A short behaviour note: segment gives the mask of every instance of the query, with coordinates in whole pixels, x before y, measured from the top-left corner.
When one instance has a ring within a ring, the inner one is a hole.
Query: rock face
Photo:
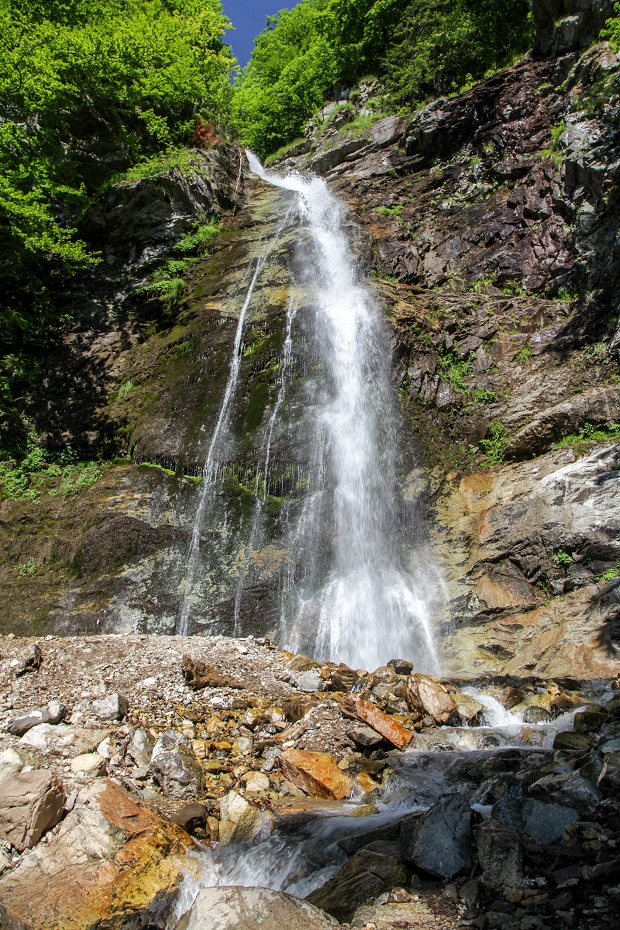
[[[284,893],[260,888],[219,887],[201,890],[191,910],[185,930],[250,930],[259,926],[264,930],[336,930],[338,924],[327,915],[308,903]]]
[[[35,845],[46,831],[57,824],[61,818],[66,797],[61,782],[48,770],[15,773],[0,784],[0,837],[9,842],[20,852]]]
[[[291,749],[283,752],[279,759],[283,774],[311,797],[339,800],[349,797],[353,789],[353,780],[339,769],[335,759],[326,753],[301,751]]]
[[[72,811],[66,817],[51,842],[41,844],[12,871],[0,879],[0,898],[10,919],[18,926],[31,926],[41,930],[57,930],[61,927],[88,930],[95,926],[127,926],[126,921],[134,921],[131,926],[165,927],[165,910],[170,908],[184,868],[191,868],[191,861],[185,858],[185,852],[191,841],[183,831],[140,806],[122,789],[106,780],[82,790]]]

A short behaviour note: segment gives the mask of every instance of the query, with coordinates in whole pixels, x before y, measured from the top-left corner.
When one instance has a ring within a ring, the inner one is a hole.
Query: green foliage
[[[475,281],[470,287],[470,291],[474,293],[486,293],[490,287],[494,286],[495,279],[494,276],[484,276]]]
[[[610,582],[620,577],[620,562],[614,566],[610,569],[604,573],[600,575],[595,577],[596,581]]]
[[[532,350],[529,345],[525,345],[518,351],[514,359],[519,362],[527,362],[532,358],[533,354]]]
[[[559,551],[553,554],[553,561],[556,565],[565,566],[572,564],[572,556],[564,551]]]
[[[470,389],[465,380],[471,373],[473,369],[473,362],[471,358],[460,358],[454,354],[447,354],[439,357],[438,364],[438,373],[441,379],[448,384],[455,390],[466,395],[470,393]]]
[[[483,465],[489,466],[501,464],[504,460],[505,451],[509,440],[504,425],[498,421],[494,421],[489,424],[485,438],[480,441],[480,448],[485,454],[483,461]]]
[[[37,568],[35,560],[32,556],[26,563],[22,563],[18,565],[17,570],[18,577],[22,577],[31,576],[36,574]]]
[[[175,247],[175,251],[184,254],[200,253],[206,251],[216,237],[219,231],[219,224],[198,224],[193,231],[188,233],[179,241]]]
[[[306,122],[321,106],[335,83],[352,83],[370,74],[386,78],[391,106],[411,106],[429,95],[453,91],[482,77],[488,71],[504,64],[517,52],[526,52],[533,33],[528,0],[334,0],[303,0],[296,6],[268,19],[268,27],[257,39],[251,60],[237,84],[234,103],[235,116],[243,141],[264,158],[301,135]],[[344,128],[347,133],[363,132],[371,125],[373,117],[362,117]]]
[[[617,16],[608,20],[601,34],[601,38],[608,39],[614,52],[620,52],[620,16]],[[620,14],[620,3],[617,3],[615,7],[615,11]]]
[[[588,423],[576,434],[571,434],[554,444],[553,449],[560,449],[568,447],[572,447],[577,455],[583,454],[590,446],[593,442],[601,442],[618,438],[620,437],[620,424],[613,423],[607,428],[598,428],[592,424]]]
[[[134,386],[133,381],[129,380],[123,383],[119,388],[116,396],[120,399],[126,396],[133,390]]]
[[[102,474],[101,464],[94,462],[80,462],[77,453],[70,447],[66,447],[60,454],[53,456],[42,447],[33,433],[27,439],[26,453],[21,461],[9,460],[0,462],[0,499],[21,500],[36,500],[45,488],[51,496],[66,496],[75,494],[95,483]]]
[[[390,217],[402,217],[403,209],[401,205],[397,205],[390,207],[379,207],[374,210],[378,215]]]

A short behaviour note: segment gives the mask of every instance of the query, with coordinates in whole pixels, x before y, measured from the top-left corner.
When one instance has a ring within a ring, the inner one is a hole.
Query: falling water
[[[191,541],[187,559],[182,603],[176,629],[177,635],[188,635],[191,627],[191,613],[193,605],[193,589],[198,571],[200,556],[200,542],[209,503],[212,497],[217,468],[217,460],[216,455],[220,441],[227,425],[239,378],[243,334],[246,318],[259,277],[288,219],[288,213],[276,230],[275,236],[265,247],[256,264],[240,313],[235,336],[227,383],[218,418],[211,438],[203,468],[203,480],[193,524]]]
[[[314,428],[305,427],[312,438],[312,481],[288,546],[297,562],[283,596],[282,635],[292,648],[309,650],[321,658],[343,661],[354,667],[374,668],[397,656],[411,656],[419,669],[435,670],[438,665],[430,616],[442,583],[430,557],[418,539],[417,559],[406,558],[410,551],[402,544],[397,492],[395,423],[397,418],[390,364],[390,342],[382,314],[372,294],[359,275],[345,234],[343,210],[322,179],[290,175],[283,178],[265,171],[258,160],[248,152],[251,169],[270,184],[295,192],[308,250],[301,262],[303,283],[310,294],[317,354],[325,372],[314,403]]]

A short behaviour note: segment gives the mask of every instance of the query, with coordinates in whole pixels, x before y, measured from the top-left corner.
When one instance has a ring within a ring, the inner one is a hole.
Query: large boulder
[[[49,770],[41,769],[28,772],[19,772],[0,784],[0,837],[22,851],[35,845],[44,833],[60,821],[66,799],[66,795],[59,779]]]
[[[67,716],[67,709],[65,705],[57,701],[53,700],[43,707],[28,712],[17,717],[10,718],[6,726],[7,732],[14,736],[21,737],[31,729],[36,726],[43,723],[48,724],[55,725],[61,722]]]
[[[220,818],[219,839],[222,846],[237,843],[252,841],[260,835],[270,831],[273,826],[275,819],[272,814],[251,804],[235,791],[231,791],[220,801]]]
[[[461,795],[451,794],[442,796],[433,807],[418,820],[410,822],[409,826],[401,829],[400,846],[404,860],[413,867],[437,878],[451,878],[464,871],[471,868],[473,861],[473,837],[471,827],[471,808]]]
[[[0,879],[0,898],[7,912],[8,926],[35,928],[39,930],[90,930],[94,927],[163,928],[184,875],[194,867],[193,859],[185,854],[193,842],[180,828],[143,807],[123,789],[107,780],[99,780],[81,790],[72,811],[67,815],[49,842],[41,843],[14,868]]]
[[[259,927],[263,930],[335,930],[339,925],[328,916],[307,902],[282,892],[272,891],[264,888],[242,887],[215,887],[200,891],[188,916],[179,923],[179,930],[255,930]]]
[[[406,697],[410,709],[421,717],[427,716],[431,718],[438,724],[442,725],[451,722],[458,722],[458,713],[456,701],[443,685],[437,679],[421,674],[416,674],[408,678]]]
[[[478,858],[484,884],[491,889],[498,889],[505,886],[512,887],[518,884],[523,878],[523,854],[521,838],[518,832],[515,828],[497,822],[491,821],[480,824],[475,831]]]
[[[584,817],[593,815],[601,803],[602,795],[590,780],[578,772],[569,772],[562,774],[554,774],[543,777],[530,786],[529,793],[537,799],[554,802],[576,808]]]
[[[150,766],[153,777],[166,797],[187,800],[192,800],[201,794],[203,786],[203,776],[201,768],[194,754],[191,742],[185,737],[170,728],[161,736],[155,745],[151,758]]]
[[[503,799],[495,804],[492,809],[492,818],[515,828],[529,837],[534,844],[541,845],[546,845],[560,842],[564,835],[565,827],[578,821],[579,817],[578,812],[573,808],[553,803],[547,803],[527,798],[517,798],[509,800]]]
[[[279,758],[282,773],[299,788],[311,797],[341,800],[349,797],[353,789],[353,780],[339,769],[336,759],[327,753],[303,751],[291,749],[283,752]]]
[[[308,896],[308,901],[326,911],[341,922],[349,919],[357,907],[392,887],[405,883],[407,879],[406,869],[398,856],[398,844],[376,843],[376,847],[395,845],[395,850],[386,849],[387,853],[371,848],[364,848],[351,857],[325,885]],[[389,854],[394,851],[397,855]]]
[[[342,705],[344,712],[348,715],[366,724],[399,749],[404,749],[411,743],[414,734],[396,719],[380,710],[376,705],[353,695],[347,695],[343,700]]]

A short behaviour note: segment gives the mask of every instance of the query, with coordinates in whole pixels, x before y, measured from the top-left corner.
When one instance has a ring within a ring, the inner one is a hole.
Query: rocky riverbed
[[[498,678],[445,681],[419,674],[402,658],[369,673],[281,651],[263,639],[110,636],[32,639],[7,636],[0,641],[1,734],[0,739],[0,892],[5,926],[13,928],[171,927],[197,926],[200,912],[232,913],[247,906],[246,889],[226,898],[225,886],[266,885],[274,891],[261,905],[274,915],[304,897],[317,911],[300,911],[307,925],[378,928],[472,926],[514,930],[617,925],[620,890],[618,883],[620,708],[619,682]]]

